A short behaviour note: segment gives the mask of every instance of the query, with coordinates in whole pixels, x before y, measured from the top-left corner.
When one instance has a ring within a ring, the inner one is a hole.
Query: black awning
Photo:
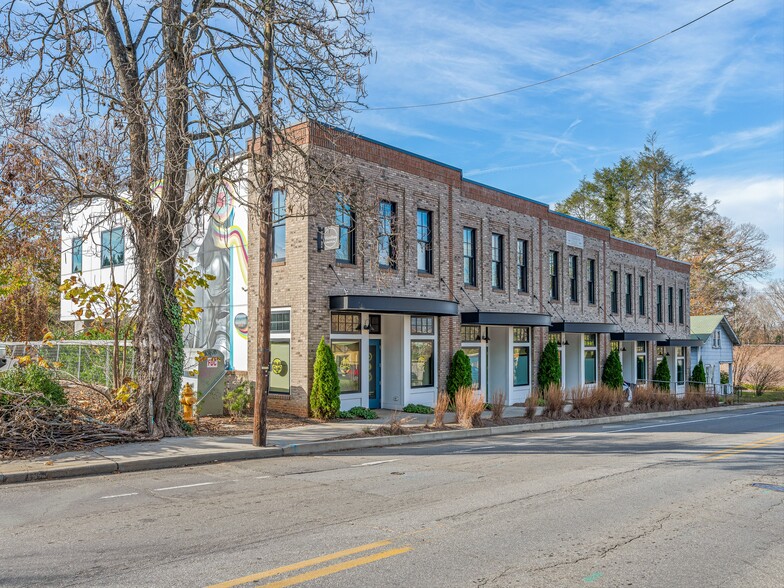
[[[422,314],[440,316],[458,316],[458,305],[455,301],[426,298],[368,295],[337,295],[330,297],[330,310],[347,311],[357,311],[402,314]]]
[[[622,332],[621,326],[611,323],[577,322],[554,322],[550,327],[550,332],[557,333],[618,333]]]
[[[619,333],[611,333],[611,340],[618,341],[655,341],[659,342],[668,340],[668,336],[663,333],[639,332],[623,332]]]
[[[659,346],[682,347],[696,345],[700,342],[698,338],[676,339],[671,339],[667,338],[665,341],[660,341],[656,344]]]
[[[496,312],[478,312],[467,312],[461,313],[461,323],[469,325],[512,326],[550,326],[552,322],[550,315],[537,313],[518,313]]]

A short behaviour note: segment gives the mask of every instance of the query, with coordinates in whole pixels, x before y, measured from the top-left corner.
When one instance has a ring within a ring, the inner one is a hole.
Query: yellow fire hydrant
[[[183,405],[183,418],[186,423],[194,423],[196,420],[194,415],[193,406],[198,401],[190,383],[186,383],[182,391],[180,403]]]

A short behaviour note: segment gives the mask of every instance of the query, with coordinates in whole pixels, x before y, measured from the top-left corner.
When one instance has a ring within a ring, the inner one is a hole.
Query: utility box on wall
[[[225,378],[226,374],[224,357],[222,352],[216,349],[208,349],[203,352],[206,357],[199,363],[198,374],[198,401],[197,408],[199,416],[223,416],[223,400],[225,392]]]

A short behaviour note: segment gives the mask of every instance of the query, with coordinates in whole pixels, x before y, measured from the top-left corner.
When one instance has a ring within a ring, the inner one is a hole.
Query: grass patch
[[[784,401],[784,390],[771,390],[765,392],[761,395],[757,395],[753,392],[743,392],[741,395],[741,402],[771,402]]]

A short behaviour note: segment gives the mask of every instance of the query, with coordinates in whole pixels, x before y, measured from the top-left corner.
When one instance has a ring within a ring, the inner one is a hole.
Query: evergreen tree
[[[696,385],[702,388],[704,388],[707,380],[703,362],[701,358],[700,360],[694,368],[692,372],[691,380],[693,385]]]
[[[613,349],[607,359],[604,365],[602,375],[602,383],[611,388],[622,389],[624,384],[622,364],[621,363],[619,353],[617,349]]]
[[[662,361],[658,364],[654,374],[654,385],[665,391],[669,391],[670,387],[671,375],[668,363],[666,357],[662,357]]]
[[[550,385],[561,385],[561,367],[558,355],[558,347],[555,341],[549,341],[545,347],[539,363],[538,376],[538,386],[541,395]]]
[[[310,397],[310,406],[312,415],[317,418],[324,419],[334,419],[340,409],[340,385],[338,372],[333,353],[322,337],[317,349],[314,367],[314,379]]]
[[[447,378],[446,385],[447,392],[453,400],[456,392],[463,387],[471,387],[473,383],[472,374],[472,370],[470,360],[463,350],[459,349],[453,356]]]

